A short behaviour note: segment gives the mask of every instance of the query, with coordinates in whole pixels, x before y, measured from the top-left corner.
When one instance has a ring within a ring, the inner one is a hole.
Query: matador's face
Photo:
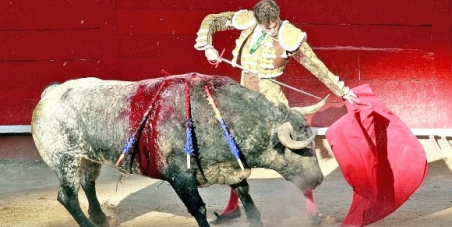
[[[278,19],[274,21],[269,23],[270,24],[259,24],[263,30],[264,31],[268,34],[267,35],[274,37],[278,34],[278,31],[280,23],[280,19],[278,17]]]
[[[279,18],[274,21],[270,22],[270,24],[259,24],[266,34],[267,32],[267,35],[274,37],[278,34],[279,25],[281,24],[281,20]]]

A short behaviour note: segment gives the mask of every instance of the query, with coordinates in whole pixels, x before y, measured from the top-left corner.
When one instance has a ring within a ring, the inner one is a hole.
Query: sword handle
[[[224,48],[219,56],[218,55],[219,61],[216,60],[215,62],[209,61],[209,64],[214,65],[215,65],[215,68],[217,68],[220,62],[224,60],[223,59],[222,57],[224,53],[225,49]]]

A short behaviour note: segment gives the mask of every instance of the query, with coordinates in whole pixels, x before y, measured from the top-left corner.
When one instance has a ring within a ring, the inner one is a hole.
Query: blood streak
[[[138,130],[142,130],[137,135],[137,141],[135,146],[139,149],[135,149],[135,161],[142,175],[148,176],[154,178],[162,178],[160,171],[162,166],[161,151],[157,143],[158,133],[156,125],[160,119],[159,118],[159,113],[162,107],[159,105],[161,92],[158,90],[165,91],[165,84],[162,85],[162,81],[158,81],[150,85],[144,83],[139,85],[135,94],[131,100],[131,110],[129,119],[130,121],[131,130],[130,134],[133,135]],[[149,117],[148,118],[144,126],[140,129],[140,125],[145,117]],[[143,116],[150,107],[151,109],[148,116]]]
[[[135,161],[138,165],[141,174],[147,176],[154,178],[162,179],[161,171],[167,161],[166,157],[159,145],[159,138],[163,136],[170,138],[163,133],[168,133],[166,126],[173,124],[185,124],[185,115],[183,111],[185,98],[184,93],[184,86],[186,81],[197,81],[196,83],[199,88],[203,88],[208,78],[198,74],[192,74],[188,74],[183,78],[179,77],[177,78],[165,77],[164,79],[151,84],[142,83],[138,87],[136,93],[131,99],[131,111],[130,115],[131,135],[135,134],[136,131],[140,129],[140,124],[143,120],[145,113],[150,109],[146,123],[138,135],[137,146],[135,157]],[[223,86],[227,81],[218,78],[214,83],[209,85],[214,91],[217,86]],[[181,103],[176,104],[176,100],[182,100]],[[205,99],[198,101],[207,102]],[[185,131],[179,132],[184,135]],[[181,108],[178,104],[182,104]]]

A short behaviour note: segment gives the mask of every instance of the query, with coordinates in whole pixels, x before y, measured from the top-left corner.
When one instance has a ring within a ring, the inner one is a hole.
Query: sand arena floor
[[[167,182],[143,177],[136,175],[129,175],[124,182],[118,184],[119,172],[112,167],[104,166],[97,184],[98,195],[104,210],[109,217],[109,226],[126,226],[197,227],[196,223]],[[27,227],[44,226],[57,227],[62,226],[69,227],[78,226],[62,205],[56,200],[58,185],[58,181],[55,174],[41,161],[18,161],[0,160],[0,218],[0,227],[21,226]],[[452,221],[452,173],[441,160],[429,164],[429,173],[421,186],[405,204],[395,212],[380,222],[370,225],[375,227],[402,226],[449,226]],[[291,227],[308,226],[304,210],[304,202],[301,192],[290,183],[284,180],[274,171],[262,169],[253,169],[251,178],[249,179],[251,194],[262,215],[265,226]],[[335,169],[325,177],[324,181],[315,192],[315,197],[319,208],[325,219],[322,226],[338,226],[347,213],[351,200],[352,191],[350,187],[345,181],[339,169]],[[215,185],[208,188],[201,188],[200,192],[207,206],[209,220],[214,218],[213,211],[220,212],[227,200],[229,191],[227,186]],[[249,226],[243,214],[242,217],[220,226]],[[81,191],[80,198],[84,211],[87,207],[86,199]]]

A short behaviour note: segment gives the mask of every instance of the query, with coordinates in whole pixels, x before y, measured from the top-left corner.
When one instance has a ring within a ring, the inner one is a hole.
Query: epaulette
[[[257,23],[255,18],[254,15],[253,11],[245,10],[240,10],[236,12],[232,18],[232,23],[230,24],[236,28],[236,29],[240,30],[244,30]]]
[[[286,20],[287,21],[283,21],[279,30],[278,39],[281,45],[285,50],[290,51],[294,51],[298,49],[301,45],[301,43],[305,41],[307,37],[306,33],[302,31],[298,28],[293,25]]]

